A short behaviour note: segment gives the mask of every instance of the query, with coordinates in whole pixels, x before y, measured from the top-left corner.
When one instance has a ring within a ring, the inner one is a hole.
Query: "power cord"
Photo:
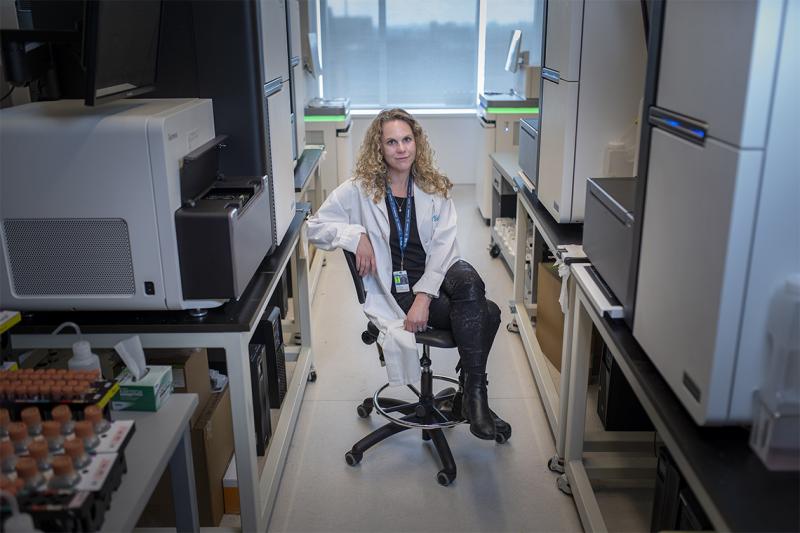
[[[0,98],[0,102],[1,102],[10,96],[15,89],[17,87],[13,86],[12,86],[10,90],[4,95],[1,97]]]

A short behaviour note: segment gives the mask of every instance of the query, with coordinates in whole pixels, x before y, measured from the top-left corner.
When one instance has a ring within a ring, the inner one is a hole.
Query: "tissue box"
[[[169,396],[172,391],[173,378],[171,366],[147,365],[148,372],[140,381],[134,381],[133,377],[127,369],[121,374],[118,381],[120,389],[112,401],[112,409],[117,410],[146,411],[157,411]]]

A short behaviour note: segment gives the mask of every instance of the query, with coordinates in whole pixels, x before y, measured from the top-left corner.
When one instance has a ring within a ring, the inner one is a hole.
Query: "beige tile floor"
[[[458,186],[453,191],[459,214],[459,238],[462,254],[485,278],[488,296],[501,306],[503,322],[489,358],[489,389],[492,408],[513,425],[513,436],[505,446],[473,438],[464,425],[448,431],[448,439],[458,467],[458,478],[452,486],[440,487],[434,478],[439,468],[431,443],[423,443],[418,432],[403,432],[368,451],[357,468],[345,465],[344,454],[356,441],[382,423],[376,415],[364,421],[356,416],[355,406],[385,381],[385,373],[378,363],[376,350],[361,343],[360,335],[365,323],[341,252],[329,253],[312,310],[315,364],[319,379],[308,386],[269,527],[276,532],[334,532],[567,531],[582,530],[573,500],[556,489],[555,476],[547,470],[546,461],[554,452],[553,441],[519,337],[504,330],[511,317],[507,303],[512,296],[512,280],[503,264],[488,255],[489,228],[479,219],[472,186]],[[457,357],[455,350],[432,350],[435,371],[452,376]]]

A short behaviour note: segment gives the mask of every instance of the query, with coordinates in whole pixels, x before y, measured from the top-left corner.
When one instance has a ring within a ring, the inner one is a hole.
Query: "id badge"
[[[408,274],[406,270],[393,271],[393,281],[395,288],[396,293],[404,293],[410,291],[410,287],[409,283]]]

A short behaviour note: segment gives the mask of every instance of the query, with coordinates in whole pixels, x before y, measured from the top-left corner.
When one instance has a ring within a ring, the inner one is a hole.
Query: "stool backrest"
[[[366,291],[364,287],[363,281],[357,270],[355,254],[343,249],[344,254],[353,279],[358,299],[360,304],[364,304],[366,297]]]

